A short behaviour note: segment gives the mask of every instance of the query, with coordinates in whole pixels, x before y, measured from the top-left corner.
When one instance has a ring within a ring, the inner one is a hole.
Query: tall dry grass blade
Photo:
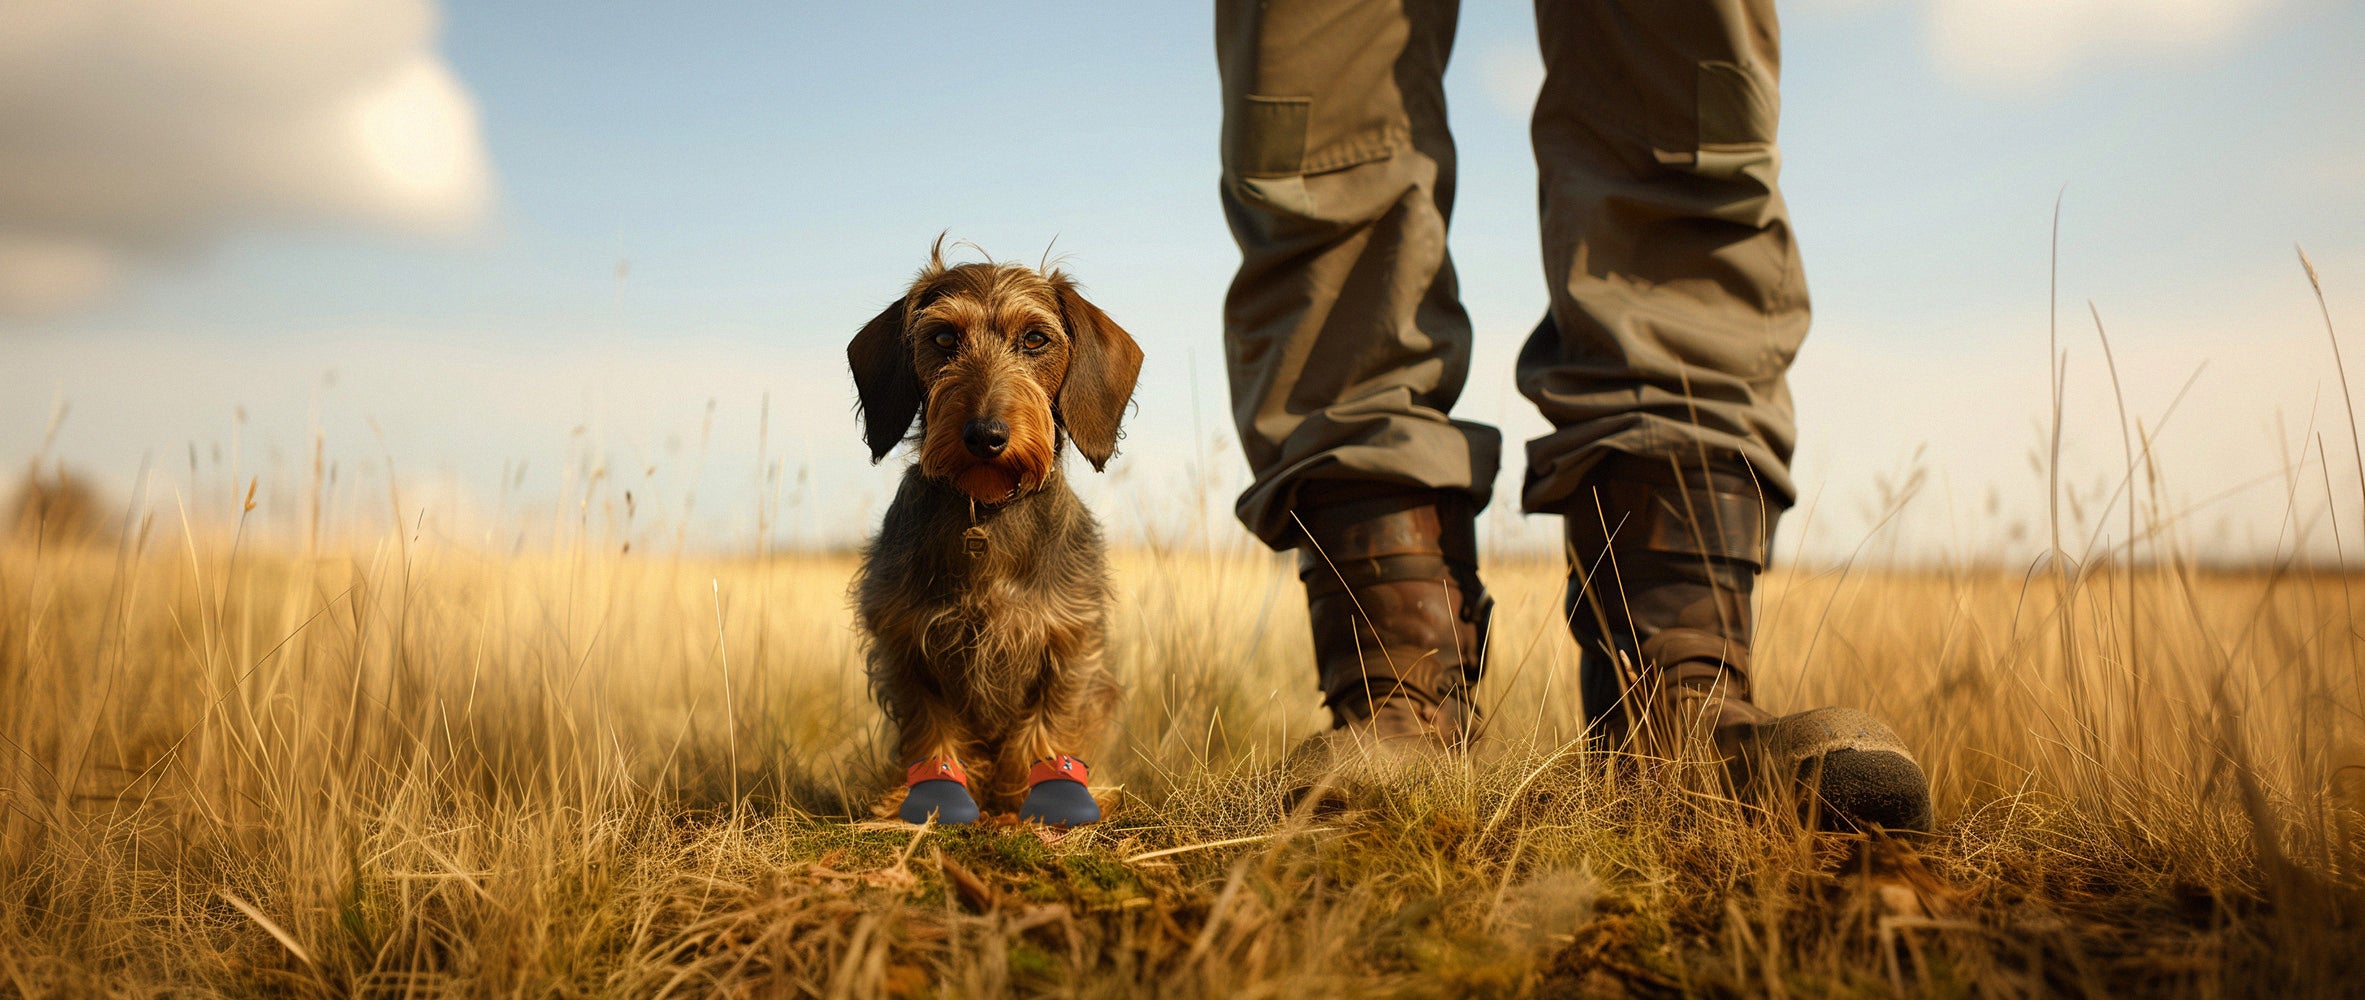
[[[2137,507],[2134,485],[2136,478],[2135,455],[2123,388],[2105,327],[2096,304],[2090,299],[2088,305],[2105,359],[2119,423],[2125,473],[2120,489],[2125,491],[2128,553],[2121,559],[2127,629],[2123,651],[2125,687],[2124,715],[2131,732],[2130,741],[2135,759],[2140,759],[2143,745],[2141,698],[2142,676],[2134,651],[2140,648],[2140,607],[2136,597],[2136,574],[2134,565]],[[2097,528],[2106,520],[2107,509],[2096,516]]]
[[[717,649],[722,664],[723,688],[728,739],[728,763],[731,770],[732,820],[735,829],[739,819],[742,800],[740,785],[741,773],[738,752],[737,723],[737,708],[734,698],[727,638],[720,599],[719,578],[710,578],[715,619]]]
[[[2347,411],[2352,447],[2352,458],[2357,464],[2361,500],[2365,500],[2365,444],[2360,444],[2360,427],[2333,321],[2317,270],[2303,248],[2294,246],[2319,307]]]
[[[317,973],[318,965],[309,951],[300,944],[283,928],[253,905],[229,890],[217,890],[217,895],[255,923],[302,963]]]

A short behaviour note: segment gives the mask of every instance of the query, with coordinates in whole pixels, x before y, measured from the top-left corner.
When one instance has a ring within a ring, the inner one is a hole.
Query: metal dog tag
[[[985,529],[981,526],[973,526],[965,530],[963,537],[963,546],[966,553],[973,558],[983,557],[987,554],[988,546],[988,538]]]

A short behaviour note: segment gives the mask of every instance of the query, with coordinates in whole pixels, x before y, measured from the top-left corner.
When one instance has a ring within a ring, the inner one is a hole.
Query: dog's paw
[[[976,821],[981,811],[963,784],[950,780],[939,779],[920,782],[911,786],[898,810],[901,819],[916,824],[924,824],[932,817],[939,825],[964,824]]]
[[[978,819],[981,810],[967,788],[968,776],[958,760],[949,755],[930,756],[906,769],[907,791],[897,813],[900,818],[913,824],[924,824],[932,818],[940,825],[972,823]]]
[[[1101,809],[1087,788],[1088,768],[1082,761],[1067,754],[1037,762],[1029,769],[1030,790],[1018,814],[1022,820],[1054,825],[1078,825],[1096,822],[1102,817]]]

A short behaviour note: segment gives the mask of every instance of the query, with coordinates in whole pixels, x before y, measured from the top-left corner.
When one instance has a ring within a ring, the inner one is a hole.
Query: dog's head
[[[940,247],[904,294],[854,335],[848,354],[874,463],[902,441],[915,418],[921,421],[919,461],[923,476],[951,483],[981,502],[1001,503],[1039,487],[1051,474],[1063,434],[1098,471],[1114,453],[1123,410],[1133,391],[1143,354],[1131,337],[1084,297],[1065,274],[1006,263],[943,264]]]

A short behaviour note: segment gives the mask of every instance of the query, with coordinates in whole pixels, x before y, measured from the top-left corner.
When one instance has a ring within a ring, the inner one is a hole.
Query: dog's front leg
[[[931,699],[918,699],[900,724],[898,744],[899,763],[907,767],[930,757],[942,756],[963,757],[978,744],[959,713]]]
[[[1101,813],[1089,792],[1089,767],[1079,754],[1096,751],[1118,691],[1094,656],[1047,672],[1052,681],[1021,719],[997,755],[995,784],[991,786],[997,802],[1024,797],[1020,809],[1021,818],[1062,825],[1096,822]]]
[[[939,822],[961,823],[976,820],[979,811],[971,791],[980,779],[991,779],[991,763],[980,759],[977,763],[987,765],[986,774],[970,776],[970,750],[978,745],[960,713],[934,698],[917,695],[890,699],[891,715],[898,727],[898,762],[906,772],[905,800],[899,805],[898,815],[911,822],[925,822],[932,814]]]

